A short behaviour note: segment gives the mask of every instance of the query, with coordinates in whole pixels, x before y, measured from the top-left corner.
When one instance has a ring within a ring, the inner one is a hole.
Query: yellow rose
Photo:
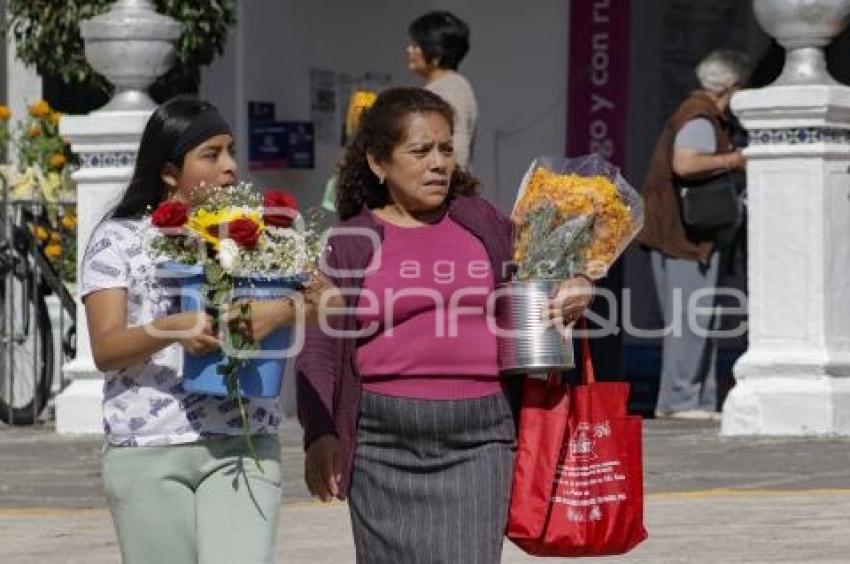
[[[220,242],[220,230],[223,225],[239,219],[248,219],[256,224],[261,231],[264,226],[259,211],[247,211],[240,208],[232,207],[211,211],[202,208],[191,214],[186,225],[187,228],[197,234],[205,241],[211,244],[218,251]]]
[[[47,240],[49,235],[48,234],[47,230],[43,227],[42,226],[38,226],[35,230],[35,234],[37,238],[43,241]]]
[[[60,169],[65,165],[67,161],[65,156],[60,153],[56,153],[51,156],[49,160],[49,164],[51,168]]]
[[[31,116],[38,118],[47,116],[51,112],[51,108],[47,102],[43,100],[39,100],[39,101],[29,107],[29,112]]]
[[[45,253],[48,258],[57,258],[61,253],[61,246],[57,244],[50,244],[45,247]]]
[[[74,229],[77,224],[76,218],[72,215],[69,215],[62,218],[62,224],[65,228],[70,229]]]
[[[0,105],[0,121],[4,121],[8,120],[11,116],[11,112],[8,106],[2,105]]]

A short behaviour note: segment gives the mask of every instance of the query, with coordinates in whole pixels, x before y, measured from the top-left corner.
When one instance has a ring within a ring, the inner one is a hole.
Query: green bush
[[[84,45],[79,30],[79,22],[109,10],[115,0],[6,0],[9,19],[7,27],[14,35],[17,45],[16,54],[21,61],[36,68],[41,75],[57,77],[67,84],[94,84],[109,93],[112,89],[104,78],[95,72],[85,60]],[[151,93],[158,102],[181,92],[196,92],[200,81],[200,68],[210,63],[216,55],[223,52],[228,30],[236,21],[236,0],[153,0],[157,12],[171,16],[183,25],[183,32],[177,44],[177,61],[170,71],[159,79],[151,88]]]

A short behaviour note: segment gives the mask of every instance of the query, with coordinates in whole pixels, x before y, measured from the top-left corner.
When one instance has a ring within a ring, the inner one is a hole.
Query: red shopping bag
[[[587,338],[582,341],[584,363],[584,384],[571,388],[552,379],[545,381],[528,378],[524,385],[518,444],[507,532],[507,536],[527,553],[540,556],[599,556],[621,554],[633,548],[648,536],[643,524],[643,489],[640,417],[627,415],[628,383],[596,383]]]

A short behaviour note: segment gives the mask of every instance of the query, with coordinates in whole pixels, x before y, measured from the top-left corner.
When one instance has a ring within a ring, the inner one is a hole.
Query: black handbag
[[[690,182],[686,184],[680,184],[678,188],[680,196],[683,222],[690,228],[699,231],[716,231],[736,224],[741,220],[742,207],[738,194],[738,188],[739,182],[737,173],[728,172],[700,182]]]

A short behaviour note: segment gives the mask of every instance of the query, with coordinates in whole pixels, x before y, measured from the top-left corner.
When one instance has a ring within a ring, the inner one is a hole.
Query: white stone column
[[[732,108],[750,133],[751,143],[747,150],[749,270],[749,348],[734,367],[736,382],[724,406],[721,433],[725,435],[850,435],[850,227],[850,88],[837,85],[789,85],[742,91],[733,97]]]
[[[118,0],[107,12],[80,23],[81,34],[85,42],[86,56],[92,67],[117,87],[111,101],[102,109],[85,116],[67,116],[61,121],[60,132],[71,144],[72,150],[80,157],[81,167],[73,176],[77,184],[78,222],[78,271],[93,229],[119,201],[131,178],[142,133],[155,105],[145,91],[154,80],[169,69],[176,57],[174,45],[181,33],[181,25],[171,18],[156,13],[150,0]],[[77,310],[77,353],[75,359],[63,368],[71,383],[56,399],[56,424],[58,433],[103,433],[102,416],[103,378],[93,362],[84,308],[80,305]]]
[[[73,151],[80,156],[81,168],[72,176],[77,184],[78,220],[78,273],[87,243],[94,228],[115,205],[123,194],[132,174],[139,142],[150,111],[120,112],[103,111],[84,116],[66,116],[61,123],[61,133],[71,144]],[[84,307],[78,303],[76,326],[77,351],[75,359],[64,366],[65,376],[71,383],[56,399],[56,424],[58,433],[102,433],[101,403],[103,396],[103,377],[94,364],[91,352]]]

